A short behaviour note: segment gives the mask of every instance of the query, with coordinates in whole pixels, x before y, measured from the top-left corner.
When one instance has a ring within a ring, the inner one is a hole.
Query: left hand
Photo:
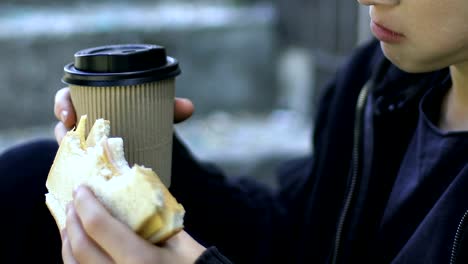
[[[74,199],[67,208],[67,218],[66,227],[62,232],[62,257],[65,264],[72,264],[101,263],[106,264],[115,263],[119,264],[134,263],[150,263],[154,264],[175,263],[194,263],[197,258],[205,251],[205,248],[198,243],[183,230],[160,246],[153,245],[148,242],[137,235],[128,227],[110,215],[101,203],[97,200],[92,191],[85,187],[79,187],[74,193]]]
[[[56,139],[59,144],[66,133],[76,125],[77,118],[75,110],[73,103],[71,99],[70,89],[67,87],[61,89],[57,92],[55,96],[54,111],[55,115],[59,121],[55,128],[55,135]],[[174,122],[179,123],[184,121],[191,117],[194,112],[194,107],[193,103],[189,100],[184,98],[175,98],[174,105]]]

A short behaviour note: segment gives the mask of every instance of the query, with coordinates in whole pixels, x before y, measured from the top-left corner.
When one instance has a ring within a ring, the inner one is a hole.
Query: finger
[[[125,225],[110,215],[103,205],[99,202],[91,191],[87,188],[82,186],[77,189],[74,193],[74,204],[84,229],[89,236],[106,251],[114,261],[118,263],[122,262],[136,252],[143,252],[153,246],[139,237],[130,229]]]
[[[187,233],[183,230],[165,242],[163,246],[166,250],[170,250],[174,252],[178,252],[178,254],[186,257],[187,258],[192,258],[196,259],[207,249],[204,247],[195,240]]]
[[[190,235],[184,230],[182,230],[169,239],[165,241],[163,245],[167,247],[169,247],[176,248],[181,242],[185,240],[186,241],[192,239]]]
[[[64,234],[62,238],[62,257],[64,264],[78,264],[78,263],[73,256],[70,243],[68,238],[66,234],[66,232],[64,232]]]
[[[111,263],[111,259],[107,255],[86,233],[83,228],[74,208],[73,205],[70,205],[67,211],[66,229],[67,235],[71,248],[72,256],[80,263]]]
[[[76,122],[76,114],[71,100],[70,91],[68,87],[67,88],[63,88],[58,91],[55,96],[54,111],[55,115],[57,119],[64,123],[67,128],[70,128],[74,126]]]
[[[60,230],[60,234],[62,243],[63,243],[65,238],[66,238],[66,228],[62,228],[64,229]]]
[[[63,138],[66,134],[68,130],[62,122],[58,122],[55,127],[54,132],[57,143],[60,144]]]
[[[175,101],[174,118],[174,122],[177,123],[181,122],[187,119],[192,115],[194,111],[194,107],[193,103],[189,100],[184,98],[176,98]]]

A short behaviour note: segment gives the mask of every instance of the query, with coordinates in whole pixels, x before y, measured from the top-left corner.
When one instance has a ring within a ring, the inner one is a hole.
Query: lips
[[[377,38],[381,41],[389,43],[398,43],[402,41],[405,37],[404,35],[398,32],[392,30],[380,24],[373,21],[371,21],[371,30],[376,37]]]

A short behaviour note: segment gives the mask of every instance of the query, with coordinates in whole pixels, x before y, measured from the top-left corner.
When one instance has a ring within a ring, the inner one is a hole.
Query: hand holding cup
[[[130,165],[137,164],[143,165],[154,170],[166,186],[170,187],[171,177],[173,126],[174,115],[178,118],[177,100],[174,108],[175,88],[175,79],[181,72],[178,61],[174,57],[167,56],[165,48],[157,45],[141,44],[125,44],[121,45],[111,45],[91,48],[78,51],[74,56],[74,62],[67,64],[64,68],[64,76],[62,80],[70,88],[62,90],[57,93],[56,102],[68,102],[55,109],[56,115],[62,122],[56,129],[56,134],[59,141],[65,130],[72,126],[77,117],[87,115],[89,120],[96,120],[102,118],[110,121],[113,125],[109,134],[113,137],[121,137],[124,141],[125,156]],[[189,115],[194,110],[190,102],[179,100],[187,108]],[[91,128],[87,125],[85,129],[87,134]],[[182,119],[187,117],[182,113]],[[73,107],[68,104],[71,100]]]
[[[55,137],[58,143],[60,143],[62,139],[69,130],[73,128],[76,124],[77,119],[75,110],[73,104],[71,100],[69,88],[65,87],[57,91],[55,96],[54,107],[54,112],[56,117],[59,121],[57,123],[55,127]],[[194,106],[192,102],[188,99],[184,98],[175,98],[174,105],[174,123],[179,123],[184,121],[190,118],[194,112]]]

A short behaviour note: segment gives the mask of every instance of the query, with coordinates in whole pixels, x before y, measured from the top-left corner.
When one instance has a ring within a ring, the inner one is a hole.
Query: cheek
[[[448,14],[444,17],[439,17],[439,19],[426,19],[431,21],[423,24],[419,30],[413,32],[414,37],[412,41],[424,50],[438,52],[448,51],[459,48],[466,45],[468,38],[468,14],[462,16],[461,14]]]
[[[414,54],[421,56],[423,60],[425,56],[429,63],[437,63],[430,60],[441,60],[445,63],[454,63],[461,58],[468,46],[468,0],[441,0],[437,1],[427,0],[421,0],[426,2],[426,5],[420,7],[419,12],[410,19],[412,25],[410,42],[412,46]]]
[[[447,19],[446,23],[440,24],[431,28],[433,30],[427,29],[418,33],[422,36],[414,40],[414,45],[412,45],[412,51],[415,57],[419,57],[420,61],[427,64],[435,65],[438,67],[445,67],[459,62],[462,60],[467,60],[466,55],[468,48],[468,27],[465,26],[466,21],[451,19],[453,20]]]
[[[389,44],[383,43],[382,48],[386,56],[395,64],[405,71],[414,72],[421,72],[430,71],[446,67],[464,60],[468,60],[468,26],[465,19],[445,19],[443,22],[441,18],[434,20],[427,19],[433,23],[420,23],[418,28],[418,23],[414,23],[410,31],[404,33],[408,37],[402,43],[396,44]]]

